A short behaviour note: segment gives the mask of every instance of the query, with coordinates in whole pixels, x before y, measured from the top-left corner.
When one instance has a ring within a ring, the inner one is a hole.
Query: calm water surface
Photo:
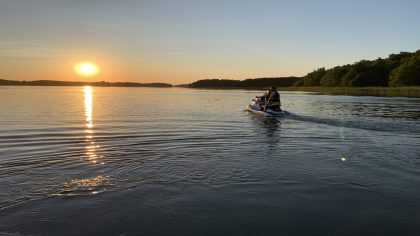
[[[280,119],[265,119],[243,111],[252,97],[260,92],[250,91],[130,88],[50,87],[0,87],[0,235],[419,235],[420,229],[420,99],[337,96],[329,96],[295,92],[282,93],[283,105],[290,114]]]

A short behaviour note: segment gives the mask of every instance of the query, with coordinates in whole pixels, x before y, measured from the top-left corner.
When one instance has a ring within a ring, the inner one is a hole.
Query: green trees
[[[308,74],[303,78],[303,82],[298,83],[295,85],[304,86],[332,86],[336,87],[345,86],[405,86],[420,85],[420,50],[415,53],[402,52],[398,54],[391,54],[388,58],[384,59],[379,58],[371,61],[363,60],[350,65],[338,66],[327,70],[324,68],[318,69]]]
[[[349,67],[347,66],[337,66],[327,71],[325,75],[321,78],[320,85],[323,86],[341,86],[342,84],[342,79],[347,72],[349,71]]]
[[[320,82],[322,77],[326,74],[326,72],[325,68],[321,68],[319,69],[314,71],[305,76],[303,80],[303,85],[306,86],[320,86]]]
[[[412,56],[407,60],[404,61],[400,66],[393,70],[390,76],[389,86],[414,86],[416,85],[419,86],[420,84],[420,51],[417,52],[417,53]]]
[[[256,79],[249,79],[240,81],[236,80],[226,80],[222,79],[204,80],[197,81],[189,85],[191,87],[201,87],[205,88],[216,87],[226,87],[231,88],[235,87],[242,88],[260,88],[274,86],[280,87],[297,86],[317,86],[340,87],[350,87],[379,86],[383,87],[390,86],[420,86],[420,50],[414,53],[406,52],[402,52],[398,54],[391,54],[386,59],[379,58],[375,60],[362,60],[353,64],[338,66],[329,69],[321,68],[317,69],[303,77],[260,78]]]
[[[388,82],[389,71],[388,71],[385,63],[383,59],[379,59],[374,61],[361,61],[351,66],[348,72],[342,79],[341,86],[387,86]]]
[[[261,78],[241,80],[214,79],[199,80],[190,84],[189,87],[198,88],[267,88],[272,86],[281,87],[288,87],[293,85],[302,78],[296,77],[279,77],[277,78]]]

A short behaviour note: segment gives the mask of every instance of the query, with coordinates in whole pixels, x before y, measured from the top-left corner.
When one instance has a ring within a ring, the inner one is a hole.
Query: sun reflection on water
[[[99,162],[100,157],[97,154],[97,149],[101,147],[95,143],[93,133],[94,135],[94,129],[93,131],[94,126],[93,117],[93,106],[94,92],[92,87],[90,86],[85,86],[84,89],[84,107],[85,113],[86,127],[85,132],[86,134],[85,139],[87,144],[85,148],[86,152],[85,153],[88,158],[89,162],[93,164],[104,164],[103,162]]]
[[[88,178],[76,178],[64,183],[61,189],[55,193],[50,194],[49,196],[56,197],[72,197],[83,196],[96,195],[105,192],[109,188],[113,186],[110,176],[101,175],[97,175],[99,176]]]

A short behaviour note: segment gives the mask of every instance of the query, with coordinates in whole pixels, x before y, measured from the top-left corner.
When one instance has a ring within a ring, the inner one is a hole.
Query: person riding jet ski
[[[259,114],[266,116],[283,116],[286,114],[281,108],[280,96],[276,88],[272,87],[262,96],[257,96],[256,98],[252,99],[252,103],[248,105],[247,110],[254,113]]]
[[[263,106],[264,111],[268,109],[275,111],[281,111],[281,104],[280,95],[275,87],[271,87],[268,94],[266,98],[264,108]]]

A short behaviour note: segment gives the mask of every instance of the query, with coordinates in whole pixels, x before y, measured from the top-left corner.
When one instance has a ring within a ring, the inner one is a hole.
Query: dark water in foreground
[[[259,92],[244,91],[189,90],[185,89],[46,87],[0,87],[0,235],[419,235],[420,228],[420,99],[330,96],[291,92],[282,94],[284,106],[291,114],[281,119],[264,119],[242,111],[248,101]]]

